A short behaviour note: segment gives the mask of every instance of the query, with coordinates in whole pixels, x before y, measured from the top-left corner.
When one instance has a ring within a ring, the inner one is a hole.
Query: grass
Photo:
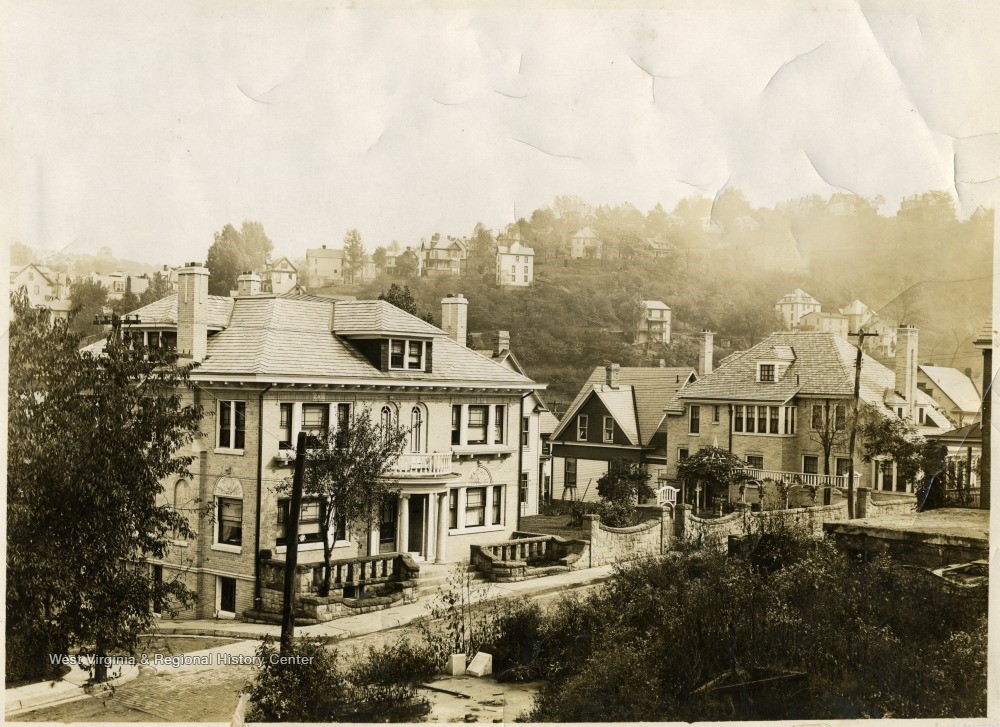
[[[589,540],[589,531],[580,526],[575,527],[570,524],[572,517],[569,513],[556,513],[558,514],[546,515],[526,516],[521,518],[519,530],[534,533],[556,535],[568,539],[584,539]]]

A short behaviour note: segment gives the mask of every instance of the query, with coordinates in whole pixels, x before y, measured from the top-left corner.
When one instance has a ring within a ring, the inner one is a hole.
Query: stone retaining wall
[[[658,516],[632,527],[616,528],[602,524],[598,515],[583,515],[585,528],[589,525],[590,534],[589,567],[596,567],[624,560],[652,555],[659,555],[669,549],[671,542],[664,542],[664,531],[663,522],[667,517],[665,508],[655,508]]]

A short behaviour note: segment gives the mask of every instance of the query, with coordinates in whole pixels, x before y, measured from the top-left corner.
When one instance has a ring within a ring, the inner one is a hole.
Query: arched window
[[[174,489],[173,506],[176,511],[181,512],[188,509],[189,494],[187,481],[183,479],[179,479],[176,483]]]
[[[423,451],[423,415],[420,406],[413,406],[411,413],[410,446],[410,452],[419,452]]]
[[[388,406],[382,406],[381,413],[380,422],[383,429],[387,432],[389,431],[392,425],[392,409]]]

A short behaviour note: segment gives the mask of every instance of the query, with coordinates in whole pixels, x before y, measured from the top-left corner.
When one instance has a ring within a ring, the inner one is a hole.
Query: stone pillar
[[[409,511],[409,494],[405,493],[401,493],[398,500],[399,506],[397,520],[397,551],[401,553],[408,552]]]
[[[856,491],[856,500],[855,509],[857,519],[865,518],[868,516],[870,496],[870,488],[864,487],[858,487]]]
[[[438,518],[437,523],[437,542],[435,558],[435,563],[442,564],[446,562],[446,548],[448,533],[448,491],[437,495]]]
[[[689,527],[689,519],[691,515],[691,511],[692,507],[685,503],[676,506],[675,525],[675,533],[678,538],[684,538]]]

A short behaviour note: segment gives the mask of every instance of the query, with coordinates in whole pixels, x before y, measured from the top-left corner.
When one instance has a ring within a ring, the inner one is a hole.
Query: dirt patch
[[[433,689],[420,689],[421,696],[425,697],[431,702],[431,711],[425,721],[444,723],[479,722],[494,723],[511,723],[530,709],[541,684],[537,682],[529,683],[499,683],[488,677],[482,678],[464,676],[460,677],[445,677],[429,684]]]
[[[165,655],[180,655],[235,643],[239,639],[233,639],[201,636],[149,635],[141,638],[137,652],[139,654],[145,653],[150,655],[154,653]]]
[[[558,514],[529,516],[522,517],[519,528],[520,531],[542,534],[556,535],[567,539],[574,540],[580,539],[589,540],[589,530],[585,530],[582,526],[573,526],[572,521],[572,515],[568,513],[556,513]]]

